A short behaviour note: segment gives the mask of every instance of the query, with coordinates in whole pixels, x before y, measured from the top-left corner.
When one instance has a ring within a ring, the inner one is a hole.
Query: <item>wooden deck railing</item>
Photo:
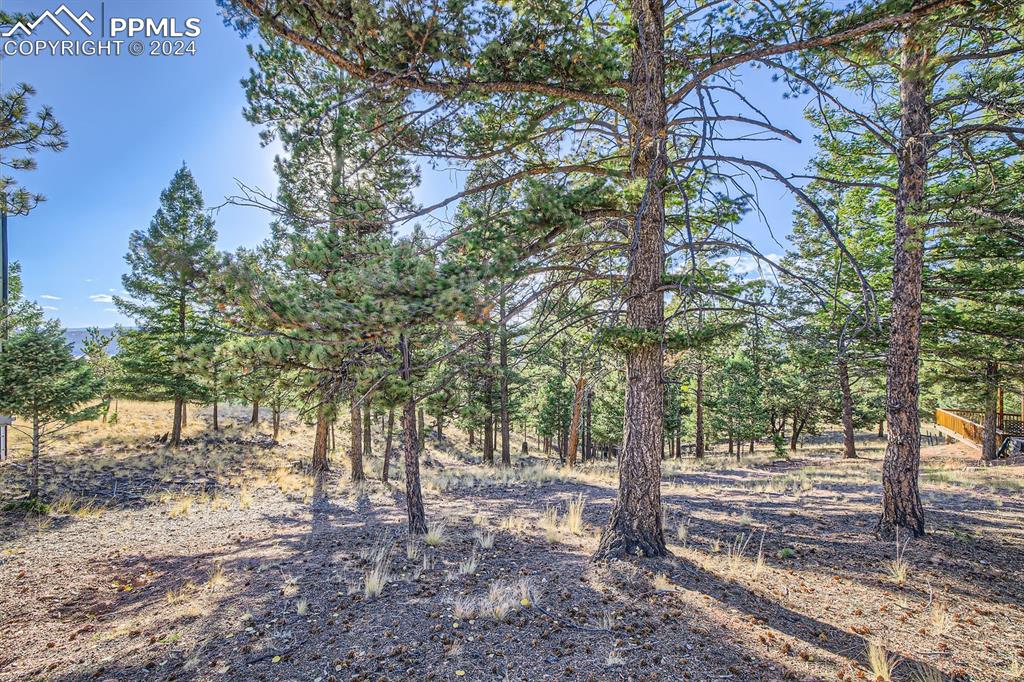
[[[940,426],[978,445],[983,443],[985,413],[981,411],[939,408],[935,412],[935,423]],[[1024,423],[1019,414],[1003,413],[997,416],[996,443],[997,450],[1001,446],[1004,439],[1010,436],[1024,437]]]

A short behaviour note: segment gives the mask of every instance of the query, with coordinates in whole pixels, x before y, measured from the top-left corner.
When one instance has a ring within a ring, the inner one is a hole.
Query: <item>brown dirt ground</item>
[[[117,426],[83,425],[55,446],[43,465],[48,501],[67,495],[47,517],[6,511],[0,519],[0,680],[556,680],[870,680],[865,651],[873,641],[891,652],[897,681],[925,670],[958,680],[1001,681],[1024,675],[1024,523],[1024,470],[1020,467],[972,468],[976,453],[945,444],[924,451],[923,488],[930,533],[900,550],[909,568],[903,585],[890,569],[897,548],[873,538],[879,500],[880,438],[860,436],[861,461],[839,460],[833,432],[810,440],[791,461],[775,462],[763,447],[737,462],[721,455],[704,462],[668,462],[662,493],[673,558],[657,561],[594,563],[589,559],[615,493],[615,470],[603,462],[567,475],[534,457],[518,459],[515,473],[490,472],[475,463],[461,434],[441,445],[431,438],[423,467],[428,518],[448,524],[445,540],[435,548],[405,538],[401,487],[349,483],[340,452],[332,475],[318,486],[300,472],[311,429],[289,420],[279,446],[242,423],[243,408],[218,440],[199,434],[205,416],[193,414],[189,442],[176,454],[151,441],[167,425],[164,406],[129,404]],[[363,579],[375,547],[389,549],[389,581],[376,599],[363,596]],[[0,498],[11,500],[24,483],[24,442],[18,442],[12,460],[0,469]],[[584,495],[583,529],[544,526],[549,504],[563,517],[570,499]],[[508,601],[506,614],[461,612],[495,606],[485,595],[526,580],[529,586]],[[377,439],[368,472],[378,475],[382,443]],[[477,536],[493,534],[493,546],[483,550]]]

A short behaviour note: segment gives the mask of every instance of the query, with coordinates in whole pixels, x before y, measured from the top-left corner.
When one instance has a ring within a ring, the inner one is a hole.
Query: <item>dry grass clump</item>
[[[297,601],[296,606],[296,611],[299,616],[304,616],[308,613],[309,609],[309,604],[308,599],[302,598]]]
[[[194,497],[187,495],[181,495],[174,499],[169,515],[172,518],[177,518],[187,516],[190,512],[194,503]]]
[[[101,514],[105,511],[105,506],[91,498],[85,498],[69,493],[65,493],[48,506],[51,514],[66,514],[78,517],[89,517]]]
[[[253,494],[251,489],[246,485],[242,485],[239,491],[239,505],[241,510],[247,510],[251,508],[253,501]]]
[[[220,562],[216,562],[208,577],[207,584],[207,588],[214,590],[218,589],[227,585],[228,581],[223,566]]]
[[[526,519],[511,512],[508,516],[503,519],[500,525],[501,528],[510,532],[523,531],[526,529],[527,523]]]
[[[559,537],[559,514],[557,508],[551,505],[547,505],[539,523],[540,527],[544,530],[545,539],[551,542],[557,541]]]
[[[893,672],[897,663],[897,659],[888,653],[884,646],[877,642],[870,642],[865,652],[866,661],[871,678],[877,682],[891,682]]]
[[[469,596],[461,595],[455,599],[453,606],[453,613],[455,617],[460,620],[468,620],[472,619],[476,616],[478,605],[478,600]]]
[[[484,550],[492,549],[495,541],[495,535],[493,532],[481,530],[477,530],[474,534],[474,537],[479,547]]]
[[[168,590],[165,597],[168,604],[175,604],[186,600],[191,593],[196,589],[195,583],[190,580],[176,590],[172,589]]]
[[[675,590],[675,586],[664,573],[657,573],[652,580],[652,586],[656,591],[665,592],[670,592]]]
[[[887,563],[886,567],[889,577],[900,586],[905,584],[909,572],[910,564],[905,558],[906,543],[901,547],[897,536],[896,545],[895,557]]]
[[[929,621],[931,633],[936,636],[941,636],[947,634],[950,630],[952,626],[952,619],[945,605],[938,601],[933,601],[929,610]]]
[[[460,575],[464,575],[474,573],[476,572],[478,565],[478,561],[475,549],[470,556],[460,562],[458,571]]]
[[[567,510],[562,522],[562,527],[570,533],[577,535],[582,534],[584,527],[583,515],[585,503],[584,494],[580,493],[570,500],[567,506]]]
[[[683,548],[687,547],[689,536],[689,528],[688,530],[689,520],[682,522],[677,526],[676,532],[676,536]]]
[[[392,542],[384,540],[379,540],[369,554],[368,559],[371,565],[364,571],[363,582],[363,594],[366,599],[373,599],[380,595],[390,580],[390,562],[392,550]]]
[[[508,615],[520,607],[528,607],[537,602],[532,584],[528,577],[512,582],[501,580],[496,580],[492,582],[486,595],[480,600],[478,610],[479,614],[497,621],[504,621]]]
[[[443,521],[439,521],[428,525],[427,531],[423,538],[426,545],[432,547],[436,547],[441,545],[447,540],[447,524]]]

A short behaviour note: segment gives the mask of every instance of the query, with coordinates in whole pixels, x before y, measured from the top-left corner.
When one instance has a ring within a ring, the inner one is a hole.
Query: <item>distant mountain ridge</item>
[[[84,354],[84,343],[88,336],[88,328],[70,328],[64,330],[65,336],[68,342],[72,344],[72,352],[74,356],[78,357]],[[117,354],[119,350],[117,339],[117,328],[100,328],[101,334],[105,335],[114,336],[107,348],[108,354],[112,356]]]

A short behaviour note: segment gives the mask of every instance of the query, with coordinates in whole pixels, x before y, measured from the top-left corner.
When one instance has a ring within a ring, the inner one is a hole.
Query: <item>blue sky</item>
[[[9,219],[11,258],[22,263],[26,295],[46,307],[47,315],[60,318],[67,327],[126,323],[108,299],[120,289],[128,237],[132,230],[146,227],[158,205],[159,194],[184,160],[198,180],[208,206],[218,205],[237,191],[236,179],[272,192],[276,185],[272,164],[275,148],[260,148],[257,131],[241,118],[245,98],[239,82],[250,69],[245,40],[222,23],[214,0],[106,0],[102,8],[106,16],[200,18],[203,33],[195,39],[196,56],[17,56],[0,58],[0,84],[5,90],[23,80],[37,88],[36,105],[49,104],[68,131],[70,147],[60,154],[40,153],[38,170],[17,176],[27,187],[49,198],[29,216]],[[785,169],[799,172],[811,154],[810,131],[800,114],[800,104],[782,99],[780,86],[771,84],[763,72],[743,75],[746,91],[780,124],[804,138],[804,144],[779,143],[768,156]],[[226,206],[215,215],[220,249],[256,244],[268,235],[268,215],[257,209]],[[779,186],[762,186],[761,200],[778,238],[783,238],[793,202]],[[424,163],[424,184],[415,194],[423,204],[432,203],[451,193],[458,182],[452,173],[428,172]],[[744,233],[767,252],[781,253],[755,215],[745,222]],[[59,2],[0,0],[4,10],[38,12],[59,6]],[[99,20],[100,0],[67,0],[73,12],[90,11]],[[45,26],[37,37],[56,39],[63,37],[54,26]]]

